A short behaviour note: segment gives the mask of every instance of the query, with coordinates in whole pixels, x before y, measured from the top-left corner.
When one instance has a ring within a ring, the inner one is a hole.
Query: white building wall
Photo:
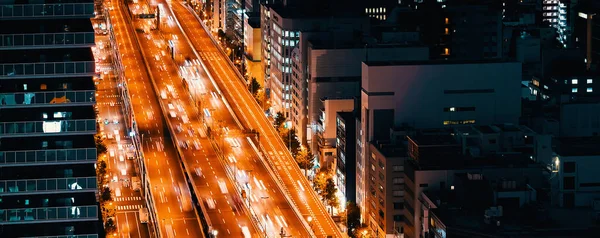
[[[228,0],[213,0],[212,4],[213,4],[212,8],[213,12],[212,23],[212,29],[210,29],[214,32],[218,32],[218,30],[226,31],[226,18],[227,14],[226,1]]]
[[[564,198],[565,194],[574,194],[574,207],[592,207],[595,200],[600,200],[600,179],[597,174],[600,167],[600,155],[592,155],[590,156],[559,156],[559,163],[560,165],[558,171],[558,188],[559,192],[554,194],[558,195],[555,201],[558,201],[560,206],[567,206]],[[573,177],[575,180],[575,189],[565,189],[565,177]],[[575,172],[567,172],[564,165],[569,162],[575,162]]]
[[[600,135],[600,103],[576,103],[572,104],[564,104],[561,106],[560,131],[560,135],[566,137],[578,137],[595,136]]]

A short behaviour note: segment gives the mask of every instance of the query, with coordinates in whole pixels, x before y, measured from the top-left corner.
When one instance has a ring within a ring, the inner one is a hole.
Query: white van
[[[123,155],[119,155],[119,161],[124,162],[125,160]]]
[[[170,111],[170,115],[172,118],[176,118],[176,113],[174,111]]]
[[[168,105],[168,109],[171,110],[175,110],[175,108],[170,102]]]
[[[115,151],[111,149],[109,152],[110,157],[115,157]]]

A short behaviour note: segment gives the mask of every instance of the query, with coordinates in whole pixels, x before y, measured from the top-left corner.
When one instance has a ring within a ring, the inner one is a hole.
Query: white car
[[[194,169],[196,175],[199,177],[201,177],[202,176],[202,172],[201,168],[197,167]]]

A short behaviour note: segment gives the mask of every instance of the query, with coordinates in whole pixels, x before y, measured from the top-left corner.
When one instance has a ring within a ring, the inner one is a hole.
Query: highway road
[[[255,236],[277,237],[282,235],[286,236],[305,237],[309,236],[275,184],[257,158],[253,147],[248,143],[247,136],[237,126],[207,75],[199,65],[194,63],[196,58],[184,35],[167,10],[161,10],[161,33],[138,33],[147,58],[151,58],[150,67],[158,86],[165,113],[174,129],[177,140],[197,190],[206,205],[214,229],[229,238],[241,235],[240,228],[245,226]],[[199,128],[211,127],[216,139],[213,144],[219,152],[223,147],[224,160],[220,160],[211,146],[210,142]],[[245,204],[253,209],[242,209],[241,189],[247,191]],[[175,62],[170,60],[171,54],[166,46],[165,41],[175,46],[174,54]],[[185,71],[190,73],[182,75],[176,65],[183,65],[186,60],[188,66]],[[200,108],[194,102],[192,97],[197,97]],[[256,219],[254,224],[250,223],[251,216]],[[185,85],[182,80],[182,76],[187,78]],[[258,225],[257,230],[251,225]]]
[[[150,236],[147,225],[141,223],[139,215],[139,209],[144,207],[144,202],[139,191],[135,191],[131,186],[132,179],[130,175],[135,174],[135,166],[132,160],[128,159],[128,149],[132,148],[132,141],[124,137],[126,131],[121,108],[123,101],[119,92],[117,79],[110,68],[112,58],[110,50],[110,41],[108,36],[104,35],[96,35],[96,49],[94,53],[99,65],[106,65],[105,70],[101,71],[101,77],[96,80],[97,87],[96,94],[98,113],[98,119],[100,123],[100,132],[105,138],[104,140],[107,145],[107,149],[112,152],[103,155],[107,162],[107,168],[110,182],[109,185],[113,193],[113,202],[111,203],[116,210],[116,215],[115,219],[118,229],[117,237],[128,237],[149,238]],[[127,176],[120,173],[122,169],[126,171]],[[120,132],[117,134],[114,133],[115,130]]]
[[[112,26],[115,34],[125,73],[126,82],[123,86],[127,87],[133,106],[134,115],[139,131],[139,135],[143,144],[144,160],[150,180],[153,198],[155,202],[159,223],[162,232],[165,237],[165,227],[170,226],[177,237],[201,237],[202,233],[196,216],[193,211],[182,211],[180,203],[179,188],[178,184],[182,184],[184,188],[187,186],[182,171],[179,166],[179,160],[169,137],[156,95],[152,88],[150,80],[144,65],[142,56],[136,45],[133,33],[126,20],[127,9],[117,1],[112,1],[110,7],[114,10],[110,12]]]
[[[312,229],[316,237],[324,237],[328,236],[339,237],[343,236],[314,191],[308,181],[304,176],[269,120],[241,81],[239,76],[227,61],[227,57],[218,53],[218,46],[211,40],[209,35],[202,26],[199,19],[194,16],[190,10],[178,1],[173,1],[171,7],[185,32],[188,36],[195,49],[201,56],[209,72],[227,100],[231,105],[234,112],[246,128],[257,130],[260,134],[260,144],[266,152],[265,156],[270,166],[274,170],[275,176],[282,184],[293,204]],[[267,172],[260,175],[267,178]]]
[[[241,227],[245,226],[254,234],[258,234],[249,221],[249,217],[241,207],[237,194],[230,194],[234,189],[207,138],[201,138],[199,129],[201,122],[195,107],[188,95],[183,88],[182,81],[178,73],[178,66],[171,57],[170,53],[166,47],[166,40],[171,40],[176,47],[176,60],[180,65],[186,57],[191,57],[189,46],[177,39],[180,34],[177,28],[171,28],[167,22],[162,25],[161,32],[153,31],[138,34],[143,51],[148,60],[154,80],[159,90],[158,94],[163,103],[165,115],[173,127],[178,146],[182,152],[182,159],[186,161],[191,176],[194,180],[197,191],[208,209],[213,230],[226,237],[243,237]],[[145,24],[149,21],[140,20],[135,24]],[[228,189],[221,189],[220,183],[225,185]]]

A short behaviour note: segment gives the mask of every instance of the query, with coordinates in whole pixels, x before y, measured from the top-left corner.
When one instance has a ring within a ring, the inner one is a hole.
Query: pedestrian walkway
[[[129,205],[117,206],[117,210],[119,211],[128,210],[138,210],[144,207],[142,206],[144,205],[137,204],[139,205]]]
[[[119,197],[115,198],[115,201],[119,202],[120,201],[141,201],[142,199],[141,197],[137,196],[135,197]]]

